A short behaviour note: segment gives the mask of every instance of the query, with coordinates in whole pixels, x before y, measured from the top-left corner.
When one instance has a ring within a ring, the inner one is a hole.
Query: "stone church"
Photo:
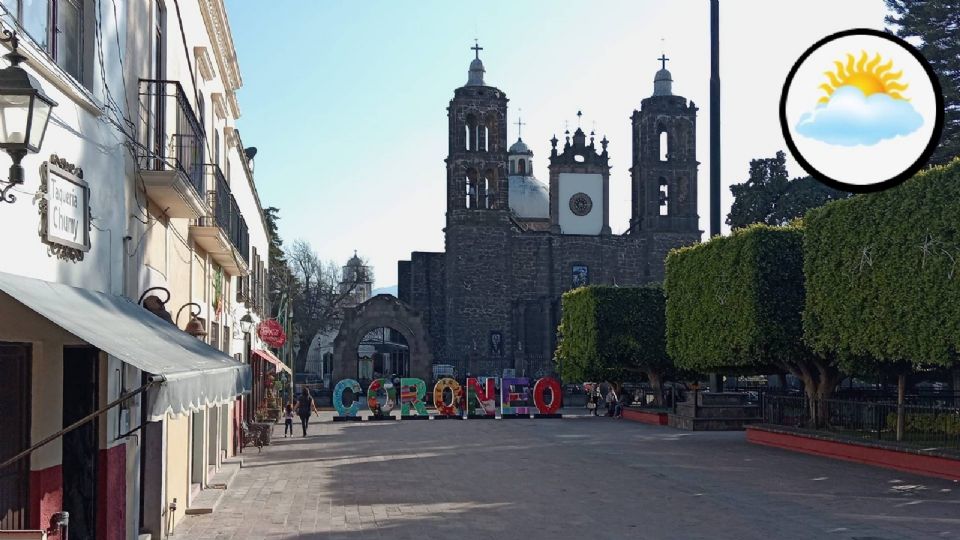
[[[459,376],[501,376],[504,369],[515,369],[518,376],[540,376],[554,372],[552,361],[560,315],[560,296],[566,291],[584,284],[635,285],[662,280],[665,255],[669,250],[701,240],[697,210],[696,105],[672,93],[672,77],[662,56],[663,67],[655,75],[653,92],[632,115],[631,218],[629,224],[613,229],[609,221],[610,167],[606,137],[598,143],[579,128],[563,140],[551,139],[548,186],[533,176],[533,154],[521,138],[507,147],[508,100],[504,90],[486,84],[478,46],[475,58],[471,63],[466,84],[456,89],[448,107],[449,145],[447,162],[445,252],[412,252],[410,260],[398,262],[398,299],[420,312],[435,364],[453,364]]]

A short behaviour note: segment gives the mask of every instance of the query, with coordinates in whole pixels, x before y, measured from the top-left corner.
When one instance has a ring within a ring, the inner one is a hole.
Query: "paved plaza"
[[[283,439],[281,425],[274,430],[274,444],[258,452],[248,449],[243,455],[244,465],[213,514],[185,517],[176,530],[175,538],[208,539],[441,539],[781,539],[817,539],[872,540],[960,538],[960,484],[747,444],[742,432],[688,432],[612,419],[577,416],[556,420],[469,420],[333,423],[325,412],[324,421],[312,424],[308,438]]]

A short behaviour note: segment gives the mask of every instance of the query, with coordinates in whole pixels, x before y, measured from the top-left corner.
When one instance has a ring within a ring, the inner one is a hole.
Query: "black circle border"
[[[924,166],[937,147],[944,126],[944,99],[939,79],[930,64],[915,47],[903,39],[883,31],[867,28],[855,28],[831,34],[816,42],[799,57],[789,72],[782,88],[779,109],[779,117],[782,131],[786,144],[796,160],[810,175],[825,184],[836,189],[856,193],[867,193],[881,191],[898,185],[914,175]],[[933,86],[936,104],[934,128],[926,147],[914,163],[895,176],[882,181],[865,185],[846,183],[830,177],[815,168],[806,160],[798,149],[793,139],[786,116],[786,103],[788,92],[795,76],[800,67],[811,54],[826,44],[838,39],[856,35],[865,35],[886,39],[900,46],[912,55],[920,63]]]

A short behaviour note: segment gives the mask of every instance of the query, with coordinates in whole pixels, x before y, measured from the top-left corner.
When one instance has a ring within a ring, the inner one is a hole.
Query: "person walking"
[[[592,411],[593,416],[598,416],[598,410],[600,405],[601,399],[601,395],[598,387],[594,387],[590,393],[588,409]]]
[[[284,437],[293,436],[293,424],[294,412],[292,404],[288,403],[286,406],[284,415],[285,421],[285,426]]]
[[[614,415],[615,406],[618,400],[617,396],[612,386],[611,386],[606,396],[607,416],[613,417]]]
[[[318,413],[314,401],[307,388],[303,388],[302,392],[297,401],[297,414],[301,421],[303,437],[306,437],[309,420],[311,412]]]

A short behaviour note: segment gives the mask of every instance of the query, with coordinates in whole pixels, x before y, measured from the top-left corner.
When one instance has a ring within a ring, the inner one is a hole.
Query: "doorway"
[[[98,421],[96,419],[63,435],[62,447],[63,459],[63,508],[70,516],[70,537],[74,540],[94,540],[96,535],[98,436]],[[99,357],[99,350],[89,347],[63,347],[63,384],[62,425],[66,427],[94,412],[97,408],[98,400],[97,386]]]
[[[30,343],[0,343],[0,385],[0,427],[0,463],[29,447],[30,439],[30,377],[32,353]],[[30,459],[27,457],[14,464],[0,470],[0,530],[26,529],[28,524],[27,510],[28,506],[29,468]]]

